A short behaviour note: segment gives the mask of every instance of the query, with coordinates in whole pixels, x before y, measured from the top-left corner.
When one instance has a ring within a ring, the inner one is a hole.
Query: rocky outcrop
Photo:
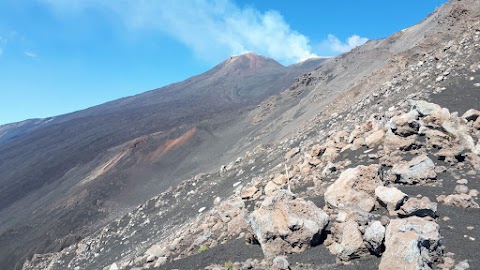
[[[283,190],[278,190],[265,198],[260,207],[251,214],[248,219],[252,229],[266,257],[289,253],[298,253],[303,251],[309,247],[320,235],[328,223],[328,215],[322,210],[309,201],[297,197],[289,191]]]

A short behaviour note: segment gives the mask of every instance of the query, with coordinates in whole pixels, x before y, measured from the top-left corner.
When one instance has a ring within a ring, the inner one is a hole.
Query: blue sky
[[[52,116],[82,109],[118,98],[136,94],[182,80],[205,71],[229,56],[251,51],[271,57],[285,65],[291,64],[312,56],[332,56],[346,51],[363,43],[368,39],[382,38],[417,23],[446,0],[372,0],[326,1],[208,0],[24,0],[0,0],[0,125],[26,119]]]

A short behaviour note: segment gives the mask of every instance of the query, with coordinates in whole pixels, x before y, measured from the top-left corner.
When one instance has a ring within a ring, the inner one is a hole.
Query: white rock
[[[415,108],[421,115],[426,116],[427,116],[436,112],[440,110],[441,108],[442,107],[436,104],[421,100],[409,100],[410,104],[415,107]]]
[[[282,270],[286,270],[289,269],[290,265],[286,258],[279,256],[278,256],[273,259],[273,265],[274,269]]]
[[[373,252],[378,254],[380,248],[383,243],[384,238],[386,229],[385,228],[381,223],[381,222],[377,220],[372,223],[365,231],[363,238],[366,242],[367,243],[367,247]]]
[[[395,187],[390,187],[378,186],[375,190],[375,194],[378,200],[385,205],[386,205],[387,209],[390,211],[398,210],[400,207],[408,197],[408,195],[404,193]]]

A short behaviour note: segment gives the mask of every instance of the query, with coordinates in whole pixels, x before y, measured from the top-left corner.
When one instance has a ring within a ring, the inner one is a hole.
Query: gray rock
[[[469,192],[469,191],[468,187],[462,184],[458,185],[456,185],[454,191],[459,194],[468,194]]]
[[[380,221],[373,221],[367,228],[364,233],[363,238],[365,240],[366,244],[369,249],[370,250],[376,254],[379,254],[382,247],[386,229],[385,228]]]
[[[379,267],[380,270],[410,270],[431,269],[429,265],[441,255],[440,242],[439,225],[435,222],[426,220],[418,217],[410,217],[403,219],[392,219],[386,230],[385,241],[385,248]]]
[[[463,260],[465,261],[461,261],[457,264],[453,270],[463,270],[470,269],[470,266],[467,260]]]
[[[427,116],[436,112],[440,110],[441,108],[442,107],[436,104],[421,100],[410,100],[409,102],[411,106],[413,106],[416,111],[418,111],[419,114],[423,116]]]
[[[155,262],[154,267],[159,267],[163,265],[167,262],[167,257],[159,257]]]
[[[288,270],[290,265],[286,258],[281,256],[278,256],[273,259],[273,265],[272,265],[274,269],[283,270]]]
[[[434,163],[429,157],[425,155],[420,156],[416,157],[409,161],[396,164],[392,167],[391,173],[397,177],[396,181],[401,183],[410,184],[414,184],[423,181],[423,180],[434,179],[436,178],[435,167]]]

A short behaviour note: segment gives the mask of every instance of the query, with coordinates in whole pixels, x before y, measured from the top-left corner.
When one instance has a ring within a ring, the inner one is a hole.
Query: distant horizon
[[[27,120],[53,117],[82,110],[114,100],[157,89],[202,73],[229,57],[248,51],[271,58],[285,66],[313,57],[333,57],[363,44],[369,40],[380,39],[416,24],[446,1],[436,0],[419,3],[413,0],[390,2],[375,0],[364,3],[355,2],[321,3],[314,1],[304,1],[293,3],[270,3],[247,0],[203,1],[146,1],[139,4],[134,1],[117,2],[113,1],[98,2],[91,0],[80,1],[75,4],[49,0],[34,0],[29,2],[7,1],[0,3],[0,16],[4,19],[0,23],[0,78],[2,93],[0,101],[0,125],[15,123]]]

